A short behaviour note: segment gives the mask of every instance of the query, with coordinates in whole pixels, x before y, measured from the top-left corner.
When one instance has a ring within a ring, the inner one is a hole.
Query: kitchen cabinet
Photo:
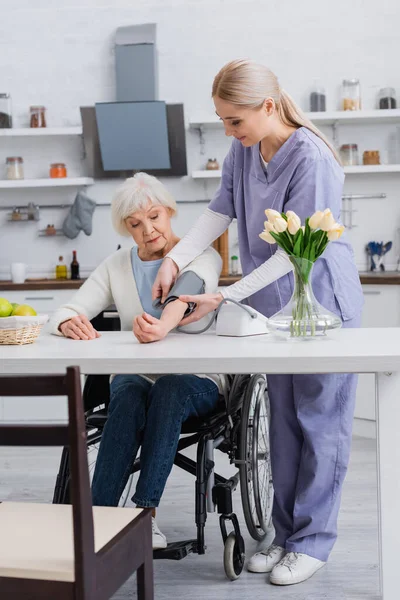
[[[363,289],[365,302],[363,310],[362,327],[400,327],[400,285],[378,285],[362,285]],[[356,404],[355,417],[369,421],[375,421],[376,416],[375,411],[375,402],[374,375],[366,374],[360,374],[358,383]]]
[[[0,419],[7,421],[40,421],[67,420],[67,407],[66,398],[60,397],[42,397],[28,397],[0,398]],[[75,292],[72,290],[21,290],[16,291],[2,290],[0,281],[0,297],[5,297],[11,302],[30,305],[35,309],[37,313],[52,315],[60,305],[68,301]],[[45,374],[45,365],[43,365],[43,371]]]

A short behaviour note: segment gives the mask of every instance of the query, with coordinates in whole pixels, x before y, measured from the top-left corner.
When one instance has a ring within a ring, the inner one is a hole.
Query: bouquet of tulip
[[[291,337],[312,337],[319,333],[325,334],[326,329],[338,326],[339,319],[321,307],[315,298],[310,284],[311,274],[314,262],[322,255],[330,241],[338,240],[345,229],[343,225],[336,223],[330,209],[315,212],[312,216],[305,219],[303,226],[299,217],[293,210],[282,213],[269,208],[265,212],[268,220],[264,224],[264,231],[259,234],[261,239],[271,244],[277,244],[287,253],[294,268],[294,274],[295,286],[289,309],[271,317],[270,322],[279,324],[278,330],[282,330],[287,326]],[[280,317],[284,316],[285,325]]]

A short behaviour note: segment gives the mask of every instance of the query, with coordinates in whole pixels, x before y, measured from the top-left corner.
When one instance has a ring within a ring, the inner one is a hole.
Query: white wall
[[[28,106],[42,103],[48,108],[48,125],[61,126],[79,124],[79,106],[114,100],[114,68],[113,39],[117,26],[156,21],[159,64],[160,100],[184,103],[186,119],[199,113],[213,114],[210,90],[213,76],[224,63],[235,57],[249,57],[268,64],[279,76],[282,84],[306,110],[312,80],[318,76],[326,87],[328,109],[337,109],[341,80],[345,77],[360,77],[364,108],[374,108],[378,88],[387,85],[395,87],[400,97],[400,73],[398,66],[400,43],[398,32],[400,5],[394,0],[377,3],[371,0],[324,2],[313,0],[294,2],[251,0],[113,0],[65,0],[61,5],[50,0],[3,2],[0,21],[0,90],[12,93],[15,126],[27,126]],[[70,259],[72,249],[77,249],[83,271],[89,270],[116,247],[120,241],[109,225],[109,208],[98,208],[94,214],[93,235],[87,238],[82,232],[74,242],[60,237],[50,239],[37,237],[37,223],[6,223],[6,211],[0,209],[0,278],[8,278],[11,260],[23,260],[31,265],[31,274],[50,274],[60,253]],[[393,239],[400,222],[399,175],[370,175],[347,178],[346,192],[386,192],[387,200],[357,201],[355,219],[359,227],[351,232],[359,268],[365,267],[364,246],[367,241]],[[1,138],[0,143],[0,170],[7,155],[24,156],[26,177],[46,175],[50,161],[66,161],[70,174],[82,174],[80,139],[29,140]],[[205,156],[201,155],[196,133],[187,131],[188,170],[202,168],[209,155],[222,161],[229,144],[222,132],[207,134]],[[48,190],[0,190],[0,206],[11,204],[72,202],[75,191]],[[359,142],[360,154],[365,149],[379,149],[384,157],[391,127],[369,129],[359,126],[340,131],[340,142]],[[194,181],[188,178],[165,180],[178,200],[210,199],[217,184]],[[182,204],[176,224],[176,232],[183,235],[205,204]],[[98,202],[108,202],[116,181],[95,184],[87,193]],[[60,226],[66,210],[42,210],[41,228],[51,223]],[[393,251],[388,263],[396,262]],[[383,215],[390,212],[390,220]]]

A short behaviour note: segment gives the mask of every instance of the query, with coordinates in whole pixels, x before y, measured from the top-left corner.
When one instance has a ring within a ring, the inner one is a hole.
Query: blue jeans
[[[103,432],[95,469],[92,487],[93,505],[117,506],[128,479],[140,445],[141,447],[140,461],[141,465],[140,474],[132,501],[141,507],[157,507],[165,487],[166,482],[172,468],[178,444],[182,423],[189,417],[202,417],[214,410],[219,398],[218,387],[213,381],[193,375],[167,375],[159,377],[154,385],[139,375],[117,375],[111,383],[109,413],[108,419]]]

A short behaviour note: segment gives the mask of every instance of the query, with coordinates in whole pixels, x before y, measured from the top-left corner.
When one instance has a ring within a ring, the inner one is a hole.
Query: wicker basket
[[[0,318],[0,345],[20,345],[33,343],[39,335],[42,328],[48,319],[48,315],[40,315],[36,316],[16,316]]]

